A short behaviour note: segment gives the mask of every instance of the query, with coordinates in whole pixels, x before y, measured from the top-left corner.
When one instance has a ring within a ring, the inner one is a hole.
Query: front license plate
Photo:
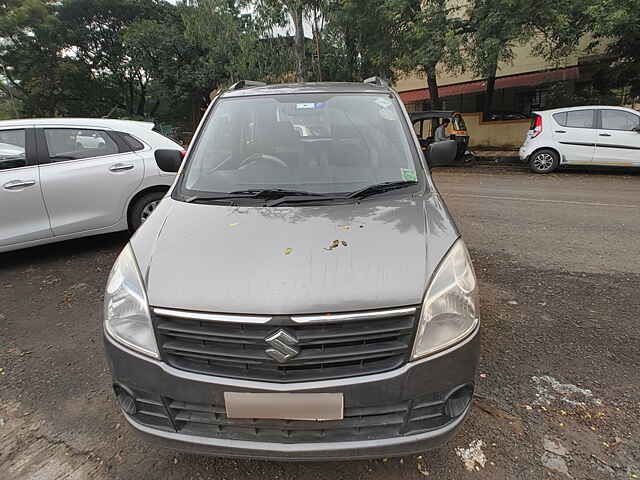
[[[226,412],[228,418],[247,419],[270,419],[293,420],[322,421],[339,420],[343,419],[343,393],[256,393],[224,392]]]

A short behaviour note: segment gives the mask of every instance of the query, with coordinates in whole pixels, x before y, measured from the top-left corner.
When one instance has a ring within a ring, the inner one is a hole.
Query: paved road
[[[445,448],[416,457],[357,462],[296,464],[241,461],[194,456],[157,449],[137,440],[117,412],[109,388],[109,375],[100,344],[101,296],[107,272],[127,236],[112,235],[0,255],[0,477],[11,479],[109,479],[301,479],[422,479],[518,479],[567,478],[564,469],[575,479],[640,479],[640,323],[637,316],[640,309],[640,175],[567,172],[538,177],[513,167],[477,167],[466,169],[445,169],[435,172],[436,181],[471,250],[482,289],[483,343],[478,396],[473,414],[458,436]],[[473,472],[466,471],[465,457]]]

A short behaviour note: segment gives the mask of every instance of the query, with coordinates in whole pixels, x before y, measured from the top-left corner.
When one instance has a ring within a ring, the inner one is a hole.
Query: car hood
[[[154,214],[133,237],[131,243],[146,285],[150,306],[223,313],[268,314],[290,314],[350,311],[420,304],[427,283],[440,260],[459,235],[438,196],[434,195],[405,198],[380,197],[357,204],[294,207],[241,207],[184,203],[168,198],[164,199]]]

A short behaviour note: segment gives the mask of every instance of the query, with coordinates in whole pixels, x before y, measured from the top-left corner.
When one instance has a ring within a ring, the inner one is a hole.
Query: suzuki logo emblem
[[[267,355],[279,362],[283,363],[297,356],[301,351],[295,346],[298,344],[298,340],[293,335],[282,329],[280,329],[275,333],[264,339],[271,347],[266,350]]]

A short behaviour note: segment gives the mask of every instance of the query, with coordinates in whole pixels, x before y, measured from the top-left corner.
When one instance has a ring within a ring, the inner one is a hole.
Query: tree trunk
[[[154,104],[150,111],[149,116],[150,118],[154,118],[159,107],[161,103],[159,99],[157,99]]]
[[[484,107],[483,110],[483,117],[484,121],[488,121],[490,113],[492,112],[494,91],[495,91],[495,87],[497,68],[497,61],[490,65],[490,66],[487,78]]]
[[[134,83],[132,79],[128,79],[128,90],[127,109],[128,115],[131,116],[133,115],[134,95],[134,89],[135,91]]]
[[[313,19],[313,35],[315,47],[315,60],[317,71],[317,76],[316,80],[322,82],[321,54],[320,49],[320,28],[318,22],[318,18],[319,12],[314,10]]]
[[[437,110],[441,109],[441,104],[438,87],[437,81],[436,66],[432,65],[426,68],[427,78],[427,86],[429,91],[431,108],[433,110]],[[431,136],[435,136],[435,131],[438,126],[435,122],[431,121]]]
[[[427,84],[429,91],[432,108],[433,110],[437,110],[441,108],[441,103],[439,95],[438,82],[437,84],[436,65],[432,65],[427,68]]]
[[[200,121],[201,99],[202,97],[199,92],[194,92],[192,97],[191,112],[191,126],[194,132],[197,127]]]
[[[289,7],[289,11],[294,27],[295,56],[296,58],[296,73],[297,81],[304,82],[305,78],[304,60],[305,60],[304,30],[303,19],[303,5],[302,4]]]
[[[139,99],[137,109],[137,115],[141,117],[145,117],[146,97],[146,82],[140,81],[139,80],[140,90]]]
[[[362,79],[357,78],[358,72],[357,60],[358,56],[357,54],[356,39],[353,33],[352,29],[347,26],[345,29],[345,40],[347,60],[347,66],[348,78],[352,81],[358,81]]]

